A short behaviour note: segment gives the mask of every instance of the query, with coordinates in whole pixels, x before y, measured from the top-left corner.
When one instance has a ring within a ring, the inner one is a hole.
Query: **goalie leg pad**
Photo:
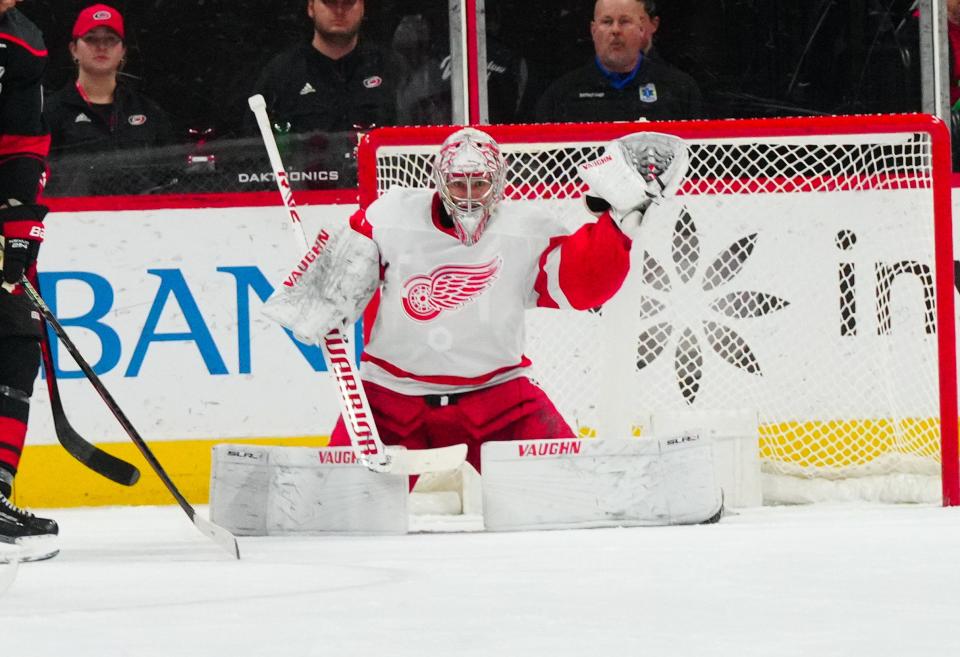
[[[485,527],[491,531],[695,524],[711,520],[722,508],[722,493],[715,477],[712,444],[696,435],[668,439],[534,440],[485,444],[483,448],[483,506]]]
[[[210,520],[237,535],[248,536],[267,536],[332,533],[359,534],[402,534],[408,531],[408,484],[406,476],[372,472],[359,463],[351,448],[321,448],[224,444],[213,447],[210,493]]]

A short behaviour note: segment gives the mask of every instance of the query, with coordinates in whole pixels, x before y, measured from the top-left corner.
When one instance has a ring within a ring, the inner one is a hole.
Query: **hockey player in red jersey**
[[[18,282],[23,274],[34,275],[36,258],[44,233],[42,221],[47,209],[36,202],[50,141],[42,117],[41,78],[45,68],[47,53],[39,30],[15,8],[18,0],[0,0],[0,160],[0,235],[2,239],[2,279],[0,283],[0,541],[13,542],[26,538],[58,534],[57,522],[35,516],[13,504],[9,498],[25,440],[30,400],[40,361],[39,339],[42,328],[40,317],[23,295]]]
[[[591,169],[617,169],[617,175],[594,176],[592,206],[600,216],[571,233],[548,209],[504,200],[507,166],[498,144],[484,132],[466,127],[448,137],[434,159],[434,189],[394,189],[351,217],[349,230],[332,237],[326,255],[320,256],[297,284],[282,288],[268,302],[264,311],[305,341],[315,343],[332,328],[350,326],[376,288],[382,295],[362,360],[361,375],[383,443],[417,449],[468,443],[467,460],[479,471],[481,444],[494,440],[569,438],[575,435],[544,392],[526,376],[531,363],[524,353],[524,313],[534,307],[585,310],[600,306],[618,291],[629,269],[631,240],[614,217],[635,222],[652,198],[664,190],[660,177],[651,182],[643,178],[635,155],[622,148],[616,162],[597,162]],[[342,417],[333,430],[332,444],[349,444]],[[680,141],[660,135],[672,162]]]

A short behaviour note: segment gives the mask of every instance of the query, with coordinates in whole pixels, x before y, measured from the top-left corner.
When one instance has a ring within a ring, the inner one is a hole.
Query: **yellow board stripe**
[[[780,463],[827,472],[852,466],[861,466],[889,453],[904,453],[939,461],[939,418],[906,418],[895,420],[882,418],[820,422],[790,422],[760,425],[759,430],[760,458],[769,463]],[[24,451],[14,493],[14,501],[23,507],[36,508],[118,505],[158,505],[174,503],[169,493],[132,443],[109,443],[100,447],[140,468],[142,478],[134,487],[125,487],[106,480],[78,463],[58,445],[28,446]],[[193,504],[206,504],[209,500],[209,483],[212,446],[223,443],[323,447],[329,445],[329,436],[302,436],[282,438],[246,438],[153,442],[151,447],[160,462],[186,498]],[[596,438],[596,432],[588,428],[580,428],[580,437]],[[633,435],[641,435],[637,428]]]
[[[55,508],[116,505],[165,505],[175,503],[169,492],[132,443],[110,443],[97,446],[137,466],[141,472],[140,481],[130,488],[110,481],[83,466],[58,445],[27,446],[23,453],[14,491],[14,503],[27,508]],[[302,436],[283,438],[241,438],[230,440],[157,441],[150,444],[151,449],[167,473],[188,501],[193,504],[208,503],[212,446],[224,443],[323,447],[329,445],[329,436]]]

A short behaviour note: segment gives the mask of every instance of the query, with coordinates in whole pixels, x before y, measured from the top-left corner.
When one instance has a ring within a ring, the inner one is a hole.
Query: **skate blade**
[[[17,538],[14,544],[20,548],[19,562],[29,562],[47,560],[57,555],[60,551],[58,539],[57,535],[43,535],[39,536],[32,536]]]

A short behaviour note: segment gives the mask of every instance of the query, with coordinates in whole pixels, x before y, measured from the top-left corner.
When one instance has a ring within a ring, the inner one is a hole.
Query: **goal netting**
[[[924,115],[907,116],[616,124],[493,126],[488,131],[499,141],[509,163],[507,201],[558,208],[573,229],[592,218],[584,211],[576,165],[599,154],[607,140],[637,131],[666,131],[688,140],[691,163],[677,197],[648,214],[633,244],[631,274],[616,298],[595,312],[530,311],[527,354],[534,361],[534,376],[581,436],[644,435],[654,418],[665,413],[698,416],[735,411],[756,413],[766,502],[863,497],[882,500],[934,501],[956,486],[956,398],[948,137],[942,124]],[[368,204],[392,186],[429,187],[433,153],[452,128],[399,128],[374,131],[359,147],[361,205]]]

